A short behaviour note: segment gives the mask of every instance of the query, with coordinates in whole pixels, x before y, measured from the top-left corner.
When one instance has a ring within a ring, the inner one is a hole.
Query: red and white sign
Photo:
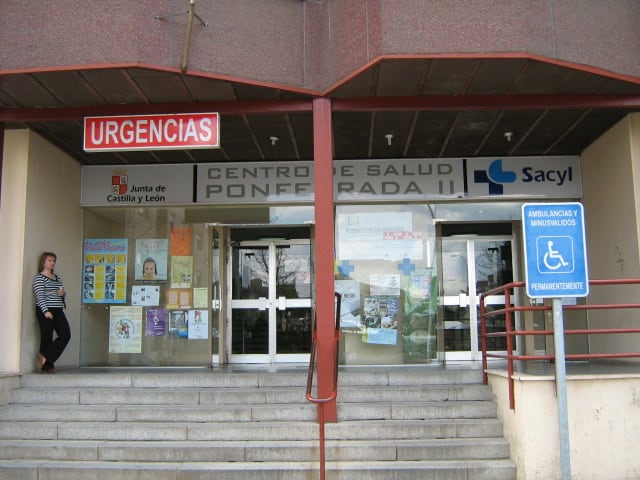
[[[122,116],[98,117],[85,117],[84,122],[84,151],[141,150],[193,149],[212,148],[219,148],[219,113],[194,113],[188,114]]]

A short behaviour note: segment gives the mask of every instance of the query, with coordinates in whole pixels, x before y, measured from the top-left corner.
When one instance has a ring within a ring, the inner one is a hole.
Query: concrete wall
[[[20,372],[20,343],[16,341],[21,335],[22,302],[23,292],[23,263],[25,231],[26,190],[28,163],[28,132],[24,130],[10,130],[5,132],[4,151],[2,162],[2,187],[0,199],[0,251],[3,255],[2,275],[0,275],[0,304],[3,310],[2,321],[2,335],[0,335],[0,372]]]
[[[196,13],[209,24],[205,27],[196,19],[192,29],[189,65],[190,71],[241,77],[256,81],[323,90],[382,55],[413,54],[500,54],[526,53],[611,71],[623,75],[640,77],[640,60],[638,55],[640,3],[633,0],[504,0],[496,3],[483,0],[452,1],[432,0],[208,0],[196,2]],[[30,69],[87,65],[141,64],[177,68],[181,65],[186,36],[187,0],[105,0],[89,2],[85,0],[3,0],[0,4],[0,70]],[[155,17],[175,14],[161,21]]]
[[[80,193],[80,164],[32,132],[25,130],[7,130],[5,135],[0,216],[0,249],[4,254],[3,273],[0,277],[0,301],[3,306],[3,333],[0,337],[0,372],[28,372],[36,369],[36,355],[39,345],[39,330],[35,316],[31,281],[37,272],[38,257],[43,250],[54,251],[58,256],[57,273],[61,275],[67,291],[67,315],[71,322],[72,340],[57,365],[61,366],[78,365],[79,354],[81,254],[82,244],[82,211],[79,205]]]
[[[640,459],[634,446],[640,442],[640,402],[637,395],[640,390],[640,375],[630,377],[610,375],[596,376],[574,376],[568,375],[567,392],[570,455],[572,478],[583,480],[610,480],[635,479],[640,477]],[[492,375],[488,379],[497,400],[499,417],[504,423],[505,435],[511,446],[511,456],[517,466],[519,480],[559,480],[561,476],[557,401],[553,377],[516,375],[515,388],[515,411],[509,408],[507,378],[502,374]]]
[[[638,204],[640,200],[640,114],[634,114],[625,118],[584,151],[582,157],[582,172],[589,271],[590,279],[602,279],[640,277],[640,228]],[[640,327],[640,310],[599,311],[588,312],[589,328],[625,327]],[[637,351],[640,337],[636,334],[622,335],[604,335],[590,336],[591,353]],[[592,304],[605,303],[624,303],[637,302],[640,297],[640,286],[623,287],[592,287],[587,301]]]
[[[33,277],[37,272],[37,264],[40,253],[45,250],[55,252],[57,256],[56,272],[62,277],[67,293],[67,308],[66,313],[71,325],[72,340],[55,366],[77,366],[79,362],[79,342],[80,320],[83,223],[82,210],[80,204],[81,169],[78,162],[32,132],[28,132],[29,164],[26,189],[27,197],[25,212],[26,219],[24,248],[22,261],[24,266],[22,281],[22,335],[21,370],[26,372],[35,367],[36,355],[39,344],[39,330],[35,317],[31,287]]]

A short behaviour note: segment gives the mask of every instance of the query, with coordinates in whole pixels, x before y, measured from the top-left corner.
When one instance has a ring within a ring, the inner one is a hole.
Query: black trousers
[[[50,308],[49,310],[53,315],[52,319],[45,317],[40,308],[36,307],[36,315],[40,327],[41,337],[39,352],[45,357],[46,361],[42,369],[47,370],[54,368],[54,363],[61,355],[69,342],[71,337],[70,327],[64,312],[63,308]],[[53,338],[54,331],[56,335],[55,341]]]

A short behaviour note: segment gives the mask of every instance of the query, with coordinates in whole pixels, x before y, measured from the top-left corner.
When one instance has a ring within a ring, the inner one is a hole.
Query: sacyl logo
[[[488,183],[489,195],[499,195],[503,194],[503,184],[508,183],[512,183],[516,181],[516,173],[512,171],[503,171],[502,159],[497,159],[492,162],[487,170],[474,170],[474,183]]]

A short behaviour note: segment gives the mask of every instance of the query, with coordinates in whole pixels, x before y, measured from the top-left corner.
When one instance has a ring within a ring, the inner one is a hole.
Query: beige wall
[[[0,202],[0,250],[3,254],[2,271],[0,278],[0,303],[3,307],[2,330],[0,337],[0,372],[20,372],[20,342],[16,341],[21,335],[22,300],[23,290],[23,253],[26,200],[25,187],[27,180],[28,154],[28,132],[24,130],[7,130],[5,134],[4,151],[2,166],[2,180]]]
[[[640,114],[633,114],[625,118],[584,151],[582,157],[582,171],[589,272],[590,279],[635,278],[640,277],[640,261],[638,208],[640,183]],[[632,326],[637,328],[640,324],[640,312],[627,310],[609,311],[590,311],[588,317],[589,327],[597,328]],[[640,287],[590,287],[589,304],[637,302],[640,297]],[[590,337],[591,352],[637,351],[638,335],[599,335]]]
[[[61,275],[68,293],[67,314],[71,324],[72,340],[57,366],[78,366],[79,353],[80,285],[82,234],[82,211],[79,205],[80,193],[80,165],[73,159],[32,132],[25,130],[7,130],[5,134],[2,179],[2,202],[0,210],[0,248],[4,255],[3,274],[0,278],[0,301],[3,306],[3,334],[0,338],[0,372],[29,372],[36,369],[36,355],[39,345],[39,331],[35,317],[31,282],[37,271],[38,255],[45,250],[54,251],[58,256],[57,272]]]
[[[583,480],[614,480],[638,478],[637,474],[640,470],[640,460],[635,447],[640,441],[640,415],[637,415],[638,403],[637,393],[640,389],[640,374],[634,377],[609,375],[599,376],[568,376],[567,394],[569,433],[569,444],[572,478]],[[516,376],[515,387],[515,410],[509,410],[508,383],[503,371],[503,375],[489,375],[489,382],[497,400],[499,416],[504,423],[505,436],[510,442],[512,460],[517,464],[518,480],[560,480],[560,445],[558,423],[557,399],[553,377]]]

